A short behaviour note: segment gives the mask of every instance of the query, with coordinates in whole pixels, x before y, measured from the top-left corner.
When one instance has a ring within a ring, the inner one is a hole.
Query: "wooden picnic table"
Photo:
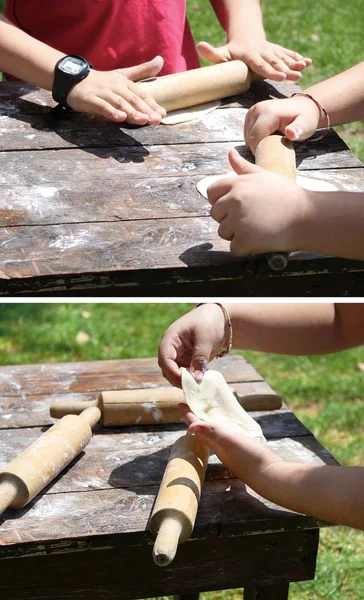
[[[177,594],[186,599],[196,599],[200,591],[245,587],[245,600],[282,600],[288,598],[289,582],[314,579],[320,527],[328,523],[284,509],[262,498],[233,476],[213,454],[210,458],[195,527],[190,539],[179,547],[176,557],[169,567],[157,567],[152,560],[153,540],[148,528],[148,520],[159,487],[171,446],[185,431],[185,424],[109,428],[97,424],[94,436],[84,452],[24,509],[6,511],[0,518],[0,595],[8,600],[81,599],[123,600]],[[49,416],[49,405],[58,400],[93,399],[103,389],[154,388],[167,385],[154,358],[0,367],[0,470],[39,436],[54,422]],[[280,409],[250,413],[260,424],[271,448],[286,460],[315,464],[337,464],[334,459],[284,404]],[[220,370],[240,395],[275,394],[254,368],[240,356],[232,355],[214,361],[211,367]]]
[[[221,108],[205,116],[202,121],[171,126],[145,127],[122,126],[98,117],[72,112],[61,120],[52,119],[48,113],[54,104],[49,93],[22,83],[4,83],[0,85],[0,295],[46,295],[191,296],[195,295],[282,296],[314,295],[319,296],[363,295],[364,263],[301,252],[293,254],[287,267],[282,271],[272,271],[263,255],[238,258],[230,255],[228,243],[218,237],[216,224],[209,215],[210,204],[196,191],[196,183],[206,176],[230,171],[227,157],[229,148],[236,147],[247,159],[254,160],[243,140],[243,123],[246,112],[254,103],[273,97],[288,96],[299,89],[293,82],[277,83],[261,81],[254,83],[246,94],[226,100]],[[312,177],[329,181],[342,190],[364,191],[364,165],[354,155],[332,129],[326,138],[316,143],[296,144],[298,170]]]

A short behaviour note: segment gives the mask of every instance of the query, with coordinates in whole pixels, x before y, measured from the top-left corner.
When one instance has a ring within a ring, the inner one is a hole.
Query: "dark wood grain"
[[[61,600],[81,599],[94,600],[112,600],[140,598],[177,594],[181,591],[190,593],[248,585],[276,585],[282,582],[310,579],[314,576],[318,541],[318,530],[309,530],[224,539],[220,537],[201,540],[190,540],[180,547],[178,555],[170,567],[160,568],[153,564],[150,546],[145,539],[144,544],[132,544],[127,548],[117,546],[118,535],[114,539],[115,547],[89,551],[30,557],[22,560],[21,577],[17,560],[1,561],[0,588],[3,597],[12,600],[44,600],[55,597]]]

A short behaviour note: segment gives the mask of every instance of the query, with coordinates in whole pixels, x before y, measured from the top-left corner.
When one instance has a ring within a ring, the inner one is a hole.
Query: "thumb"
[[[312,130],[304,126],[301,122],[301,115],[297,116],[290,124],[286,126],[284,130],[284,134],[289,140],[294,141],[301,139],[302,140],[306,139],[312,135],[315,130]]]
[[[253,164],[245,159],[234,149],[230,150],[228,155],[230,163],[235,172],[239,175],[245,175],[258,172],[262,170],[259,166]]]
[[[196,47],[199,55],[204,60],[208,62],[218,63],[225,62],[229,61],[231,58],[226,46],[222,46],[217,48],[206,42],[203,41],[198,43]]]
[[[197,383],[201,383],[205,374],[212,351],[212,344],[207,337],[206,339],[200,340],[194,344],[190,365],[190,372],[193,376]]]
[[[132,81],[138,81],[152,77],[153,77],[159,73],[163,66],[164,62],[163,58],[161,56],[157,56],[150,61],[131,67],[119,70],[122,72],[123,76],[124,75]]]

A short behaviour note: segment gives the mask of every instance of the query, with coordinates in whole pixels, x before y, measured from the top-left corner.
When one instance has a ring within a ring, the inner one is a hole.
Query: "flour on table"
[[[220,100],[216,100],[218,101],[214,101],[198,105],[169,112],[161,121],[162,124],[167,125],[173,125],[190,121],[202,119],[205,115],[213,111],[218,108],[221,104]]]
[[[296,183],[301,187],[308,190],[315,191],[336,191],[338,188],[332,184],[326,181],[299,175],[298,175],[296,179]],[[208,176],[204,178],[197,183],[196,187],[198,191],[203,197],[207,199],[207,191],[208,187],[217,181],[224,178],[236,176],[237,177],[236,173],[233,170],[228,173],[218,175]]]
[[[203,420],[209,420],[221,423],[232,429],[250,437],[258,438],[263,442],[265,439],[260,426],[241,406],[230,389],[223,376],[220,372],[213,370],[207,370],[201,383],[197,383],[193,377],[186,369],[182,368],[182,387],[185,397],[186,402],[194,414]]]

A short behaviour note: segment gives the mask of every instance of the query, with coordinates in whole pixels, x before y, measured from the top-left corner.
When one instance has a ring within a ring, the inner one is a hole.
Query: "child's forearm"
[[[310,87],[305,91],[309,93],[321,103],[329,113],[332,125],[337,125],[356,121],[364,118],[364,61],[353,67],[329,79]],[[326,117],[322,114],[319,126],[322,127],[326,125]]]
[[[364,469],[360,467],[345,467],[322,465],[322,466],[283,462],[270,463],[262,472],[256,475],[251,474],[251,481],[245,482],[261,495],[279,505],[298,512],[340,524],[364,530]]]
[[[237,349],[294,355],[303,355],[324,354],[338,351],[364,343],[364,306],[359,303],[355,304],[325,303],[288,304],[284,303],[237,303],[225,305],[231,317],[233,333],[233,347]]]
[[[54,74],[54,70],[56,62],[65,55],[60,52],[33,38],[29,35],[16,27],[0,14],[0,70],[7,72],[16,77],[22,80],[48,90],[52,89]]]
[[[244,41],[248,38],[259,36],[262,40],[266,38],[263,23],[262,13],[259,0],[210,0],[211,3],[223,29],[227,32],[228,39],[240,40]]]
[[[364,194],[353,192],[318,192],[306,191],[307,208],[304,213],[296,231],[295,250],[303,249],[313,252],[353,259],[364,260],[364,244],[363,240],[364,224]]]

